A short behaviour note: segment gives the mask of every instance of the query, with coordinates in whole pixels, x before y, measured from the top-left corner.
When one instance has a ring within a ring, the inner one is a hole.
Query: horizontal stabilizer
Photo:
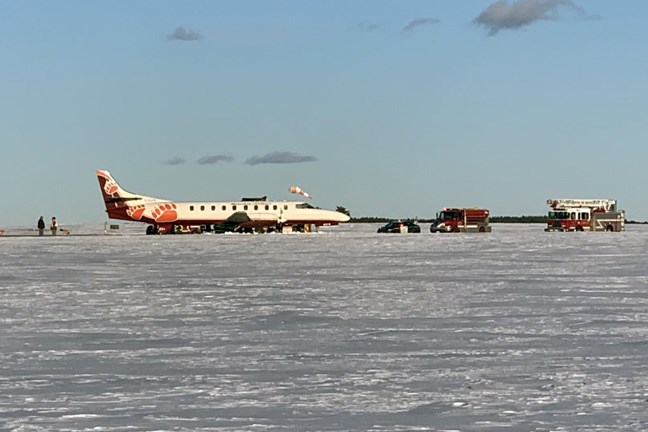
[[[121,202],[141,200],[143,198],[139,197],[109,197],[104,200],[108,203],[116,203]]]

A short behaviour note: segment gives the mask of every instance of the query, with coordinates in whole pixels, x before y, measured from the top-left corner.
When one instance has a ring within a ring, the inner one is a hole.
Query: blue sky
[[[355,216],[430,217],[443,206],[485,206],[496,215],[545,214],[547,198],[617,198],[630,219],[648,220],[648,202],[644,197],[648,134],[648,28],[644,25],[648,4],[645,0],[609,1],[527,0],[515,2],[437,0],[433,1],[322,0],[268,1],[30,1],[0,2],[0,107],[2,200],[0,226],[33,225],[39,215],[56,216],[62,224],[103,222],[106,218],[94,170],[107,168],[127,190],[175,200],[234,200],[244,196],[267,195],[275,199],[293,199],[287,188],[296,184],[314,196],[314,204],[328,208],[345,205]]]

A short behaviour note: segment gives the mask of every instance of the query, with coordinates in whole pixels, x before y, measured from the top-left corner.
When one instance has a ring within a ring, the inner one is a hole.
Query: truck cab
[[[489,210],[478,208],[445,208],[436,214],[436,218],[432,222],[430,228],[430,232],[434,233],[441,232],[491,232],[489,220]]]

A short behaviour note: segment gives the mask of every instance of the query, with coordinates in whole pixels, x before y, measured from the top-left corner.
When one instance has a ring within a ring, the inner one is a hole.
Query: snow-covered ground
[[[378,225],[348,225],[311,234],[144,236],[143,225],[120,230],[121,236],[0,238],[0,430],[89,430],[112,431],[175,430],[261,430],[603,431],[648,431],[648,227],[630,225],[626,233],[544,233],[542,225],[494,225],[492,234],[432,235],[424,223],[422,233],[405,235],[375,234]],[[76,227],[73,233],[103,232],[103,226]]]

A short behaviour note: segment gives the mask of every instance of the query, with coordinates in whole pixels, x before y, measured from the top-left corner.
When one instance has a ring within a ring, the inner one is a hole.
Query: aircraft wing
[[[234,213],[228,218],[224,221],[221,223],[234,224],[241,224],[246,222],[250,222],[252,220],[247,213],[247,212],[240,211]]]
[[[276,225],[278,221],[277,216],[273,213],[264,213],[256,212],[252,213],[241,211],[234,213],[228,218],[214,227],[217,233],[236,231],[239,228],[262,228]]]

